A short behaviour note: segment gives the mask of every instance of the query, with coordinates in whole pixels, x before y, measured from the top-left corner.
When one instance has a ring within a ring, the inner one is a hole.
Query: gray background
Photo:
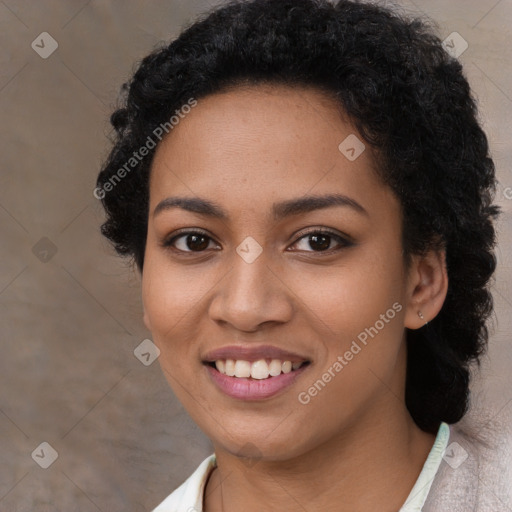
[[[194,470],[198,463],[212,451],[208,440],[198,431],[168,388],[157,362],[145,367],[132,352],[149,334],[142,324],[139,275],[125,262],[120,260],[98,233],[103,211],[92,193],[99,166],[108,151],[108,117],[115,104],[119,85],[130,75],[135,63],[161,41],[175,36],[182,25],[216,2],[195,0],[121,1],[45,0],[40,2],[0,0],[0,239],[0,511],[147,511],[153,508]],[[480,104],[482,121],[490,139],[500,181],[496,202],[505,210],[499,224],[499,266],[494,287],[496,310],[489,353],[473,386],[474,405],[470,418],[508,422],[512,416],[511,362],[512,248],[512,149],[510,121],[512,114],[511,53],[512,0],[418,0],[399,2],[406,13],[423,13],[437,20],[442,39],[456,30],[470,45],[460,58]],[[58,41],[58,49],[45,60],[30,45],[44,31]],[[35,462],[49,456],[48,450],[38,459],[30,454],[46,441],[59,453],[54,463],[45,470]]]

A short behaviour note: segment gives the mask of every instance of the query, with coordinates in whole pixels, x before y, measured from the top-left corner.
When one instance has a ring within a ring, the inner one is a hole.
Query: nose
[[[293,293],[283,281],[279,269],[271,268],[263,253],[254,262],[248,263],[237,255],[234,259],[233,267],[218,285],[217,292],[210,303],[209,312],[211,318],[218,323],[230,326],[239,331],[250,332],[258,331],[263,325],[280,324],[288,322],[293,314]]]

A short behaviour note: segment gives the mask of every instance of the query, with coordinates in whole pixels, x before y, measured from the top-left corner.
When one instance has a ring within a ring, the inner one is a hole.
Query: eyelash
[[[323,251],[304,251],[309,253],[325,255],[325,253],[329,255],[342,249],[350,247],[355,244],[350,239],[328,229],[324,228],[318,228],[307,231],[302,231],[297,234],[298,237],[292,245],[296,245],[300,241],[310,235],[319,235],[328,236],[336,240],[340,247],[333,249],[327,249]],[[202,236],[212,241],[214,239],[209,236],[207,232],[198,228],[190,230],[179,231],[163,241],[161,245],[162,247],[172,249],[183,254],[198,254],[206,252],[207,249],[200,251],[192,251],[190,250],[184,251],[173,246],[177,240],[183,237],[191,235],[197,235]]]

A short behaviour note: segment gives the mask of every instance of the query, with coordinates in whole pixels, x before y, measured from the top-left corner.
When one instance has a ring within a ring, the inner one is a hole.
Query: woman
[[[495,268],[493,221],[499,209],[492,204],[495,176],[486,138],[476,119],[476,108],[460,66],[422,22],[406,20],[381,7],[342,0],[334,4],[324,0],[254,0],[224,5],[188,28],[176,40],[145,58],[127,87],[126,103],[111,116],[118,137],[97,182],[96,195],[102,199],[108,217],[102,229],[120,254],[132,256],[142,274],[144,321],[160,351],[160,364],[173,391],[213,444],[215,453],[154,511],[219,511],[316,510],[381,511],[502,510],[502,487],[477,490],[479,450],[452,425],[462,419],[468,407],[469,368],[485,350],[488,336],[486,322],[493,305],[487,286]]]

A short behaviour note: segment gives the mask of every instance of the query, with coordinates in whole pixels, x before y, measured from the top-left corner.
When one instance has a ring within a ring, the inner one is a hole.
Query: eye
[[[334,243],[334,250],[337,250],[354,245],[353,242],[337,233],[324,229],[317,229],[304,233],[299,233],[299,237],[292,247],[297,246],[298,250],[309,252],[332,252]],[[162,242],[162,246],[166,248],[171,248],[183,253],[197,253],[212,249],[218,250],[221,247],[204,231],[196,229],[176,233]]]
[[[338,234],[328,230],[322,229],[316,229],[305,234],[300,232],[300,238],[292,245],[296,246],[302,243],[302,247],[297,250],[303,250],[307,252],[326,252],[334,250],[333,249],[332,243],[338,243],[338,250],[345,247],[349,247],[355,244],[346,238]]]
[[[170,238],[163,241],[163,247],[170,247],[182,252],[190,253],[193,252],[203,252],[207,249],[212,248],[211,245],[214,241],[207,233],[201,230],[195,230],[193,231],[185,231],[174,235]],[[214,244],[213,248],[217,248],[218,244]]]

